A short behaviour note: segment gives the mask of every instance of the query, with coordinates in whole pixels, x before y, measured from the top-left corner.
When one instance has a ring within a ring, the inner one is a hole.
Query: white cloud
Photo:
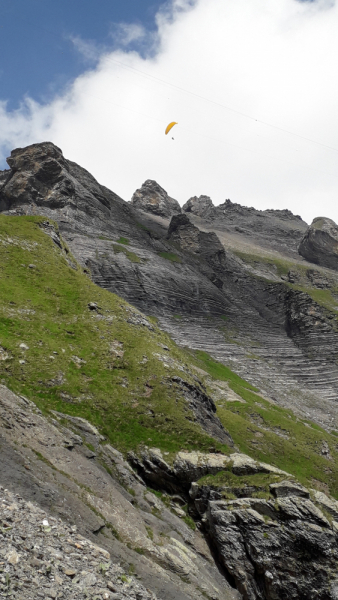
[[[75,49],[82,57],[86,62],[93,63],[97,62],[102,54],[104,49],[95,42],[91,40],[83,40],[80,36],[76,35],[70,35],[66,38],[72,42]]]
[[[111,35],[115,42],[116,43],[122,46],[129,46],[132,42],[139,41],[145,38],[147,33],[145,28],[141,24],[127,23],[117,23],[112,26]]]
[[[338,221],[338,87],[336,83],[338,47],[338,5],[330,0],[303,2],[292,0],[178,0],[166,4],[157,17],[156,52],[144,53],[144,48],[154,49],[154,34],[146,32],[138,25],[122,25],[118,30],[120,48],[101,55],[96,67],[77,78],[67,92],[44,107],[25,98],[21,109],[13,113],[7,111],[4,103],[0,104],[0,145],[5,153],[9,148],[49,139],[62,148],[66,156],[87,168],[103,183],[127,200],[146,178],[155,179],[183,204],[192,195],[209,194],[216,204],[226,199],[260,208],[288,208],[309,221],[322,213]],[[168,137],[164,135],[165,126],[173,119],[179,123]],[[142,57],[134,48],[139,41]]]

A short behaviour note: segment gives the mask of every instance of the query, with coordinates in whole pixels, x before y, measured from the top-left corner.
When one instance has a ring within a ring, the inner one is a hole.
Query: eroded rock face
[[[202,217],[207,216],[211,213],[214,206],[212,201],[210,197],[205,195],[200,195],[202,196],[196,197],[196,196],[191,198],[183,205],[182,210],[187,213],[192,213],[198,216]]]
[[[337,534],[336,528],[331,526],[318,508],[309,500],[293,496],[286,498],[278,498],[277,503],[267,500],[250,498],[227,501],[222,500],[209,502],[205,522],[223,564],[235,580],[238,590],[242,593],[244,600],[279,600],[286,597],[295,600],[328,600],[337,598],[338,586],[336,563],[338,557]]]
[[[247,455],[235,453],[228,456],[220,454],[206,454],[199,452],[179,452],[170,464],[157,448],[145,450],[139,458],[131,452],[130,458],[144,478],[174,492],[180,491],[187,499],[187,490],[190,484],[189,494],[194,506],[195,518],[200,521],[200,528],[204,529],[221,563],[244,600],[278,600],[289,598],[293,600],[336,600],[338,589],[338,524],[335,520],[338,503],[320,492],[309,490],[294,480],[291,475],[267,464],[256,461]],[[201,477],[222,475],[226,484],[213,483],[214,479]],[[329,521],[322,511],[322,507],[332,515]]]
[[[216,234],[213,232],[206,232],[202,231],[191,222],[187,214],[180,214],[172,217],[168,230],[167,239],[174,243],[183,251],[199,255],[206,263],[212,267],[214,273],[209,275],[210,280],[218,287],[222,288],[222,283],[221,278],[226,268],[226,254],[224,248]]]
[[[233,446],[233,441],[230,435],[225,429],[216,415],[216,406],[212,398],[199,386],[191,384],[179,377],[173,376],[172,380],[183,394],[196,419],[205,431],[209,433],[210,436],[230,446]]]
[[[17,396],[0,384],[0,553],[9,581],[0,575],[0,597],[35,600],[43,598],[83,599],[85,595],[103,600],[153,600],[157,597],[169,600],[203,600],[202,589],[212,600],[239,600],[240,596],[230,586],[218,570],[202,534],[193,530],[178,516],[172,513],[161,500],[148,491],[142,479],[137,475],[119,452],[107,443],[97,429],[85,419],[54,412],[48,420],[27,398]],[[128,565],[132,565],[138,580],[128,574]],[[24,592],[19,585],[25,580]]]
[[[298,250],[299,254],[300,254],[309,261],[319,265],[333,269],[338,271],[338,227],[335,222],[330,219],[323,217],[319,217],[314,219],[300,243]]]
[[[131,200],[131,203],[133,207],[143,211],[152,213],[165,218],[170,218],[172,215],[181,213],[181,208],[178,202],[174,199],[168,196],[167,192],[156,182],[152,180],[146,180],[140,189],[136,190]]]

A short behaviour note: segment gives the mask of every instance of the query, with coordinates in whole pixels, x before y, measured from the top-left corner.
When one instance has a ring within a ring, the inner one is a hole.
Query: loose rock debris
[[[70,600],[156,600],[155,595],[149,592],[133,577],[128,576],[118,563],[113,564],[107,551],[94,544],[77,533],[76,527],[67,525],[60,519],[53,518],[31,502],[27,502],[19,496],[0,486],[0,599],[9,598],[17,600],[63,599]]]

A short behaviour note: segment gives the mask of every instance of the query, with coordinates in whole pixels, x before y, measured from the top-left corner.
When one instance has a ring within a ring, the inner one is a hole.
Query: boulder
[[[178,202],[169,196],[165,190],[155,181],[151,180],[146,180],[143,184],[140,189],[136,190],[131,199],[131,203],[134,208],[160,216],[160,217],[169,218],[173,215],[181,213],[181,208]]]
[[[330,219],[323,217],[316,217],[307,230],[299,245],[298,251],[305,259],[318,265],[336,270],[338,270],[338,227],[335,222]]]
[[[183,205],[182,210],[187,213],[192,213],[198,216],[203,217],[207,217],[212,211],[214,207],[213,203],[209,196],[203,195],[199,197],[195,196],[191,198]]]
[[[259,473],[272,473],[278,475],[285,475],[290,476],[289,474],[273,466],[266,463],[256,461],[247,455],[239,453],[235,453],[230,455],[232,462],[232,472],[236,475],[249,475]]]

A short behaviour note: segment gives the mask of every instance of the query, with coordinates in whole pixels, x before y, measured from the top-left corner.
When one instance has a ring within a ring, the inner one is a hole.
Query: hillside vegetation
[[[180,348],[150,320],[119,297],[96,286],[74,259],[61,238],[59,247],[48,233],[52,233],[56,240],[57,225],[43,217],[11,217],[0,215],[0,380],[15,392],[27,396],[47,415],[53,410],[86,418],[94,424],[113,446],[124,452],[146,446],[159,448],[170,456],[181,449],[207,451],[211,448],[228,453],[234,450],[216,441],[203,431],[172,378],[176,376],[207,391],[213,398],[215,382],[227,382],[230,389],[237,394],[237,400],[214,397],[219,418],[232,437],[237,449],[294,474],[303,484],[329,491],[338,498],[337,438],[311,423],[298,418],[291,412],[271,403],[259,396],[258,390],[204,353],[195,353]]]

